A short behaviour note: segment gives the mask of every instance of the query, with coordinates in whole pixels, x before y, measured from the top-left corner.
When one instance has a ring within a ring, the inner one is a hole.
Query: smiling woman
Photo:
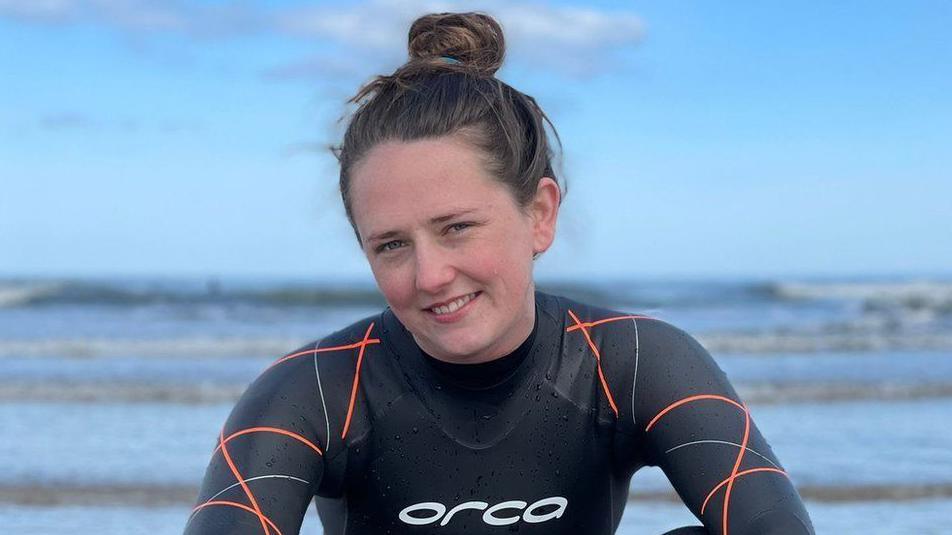
[[[219,437],[186,533],[298,533],[306,507],[315,499],[327,534],[428,533],[489,533],[512,529],[527,534],[612,534],[618,528],[633,473],[645,465],[660,466],[689,509],[704,523],[676,533],[805,534],[813,531],[800,497],[723,373],[696,340],[672,326],[643,315],[602,309],[535,291],[532,261],[553,243],[562,192],[555,176],[545,117],[533,99],[494,77],[504,56],[503,31],[489,15],[468,13],[426,15],[409,29],[410,60],[391,75],[376,77],[353,98],[358,105],[337,154],[341,165],[341,192],[347,215],[389,308],[280,358],[257,379],[238,402]]]
[[[477,151],[460,136],[449,136],[408,142],[386,142],[372,149],[353,173],[351,189],[353,220],[368,259],[379,287],[393,311],[425,352],[444,361],[472,364],[489,361],[513,351],[529,336],[534,320],[533,256],[546,250],[553,241],[560,194],[555,180],[545,177],[538,181],[537,191],[526,208],[519,205],[508,190],[486,171]]]

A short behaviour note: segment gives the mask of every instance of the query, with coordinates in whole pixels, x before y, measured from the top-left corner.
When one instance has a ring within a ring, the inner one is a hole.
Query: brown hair
[[[553,125],[532,97],[520,92],[494,77],[504,59],[505,43],[501,26],[491,17],[480,12],[427,14],[417,19],[410,27],[408,40],[409,60],[392,74],[378,76],[362,87],[349,102],[358,105],[348,124],[342,144],[332,149],[340,164],[340,190],[348,219],[361,241],[353,219],[350,195],[350,181],[352,168],[375,146],[386,141],[408,141],[452,135],[459,135],[484,153],[487,170],[509,188],[519,206],[527,206],[535,194],[539,180],[545,175],[557,180],[552,164],[553,153],[545,128],[546,123],[550,126],[560,149],[561,142]]]

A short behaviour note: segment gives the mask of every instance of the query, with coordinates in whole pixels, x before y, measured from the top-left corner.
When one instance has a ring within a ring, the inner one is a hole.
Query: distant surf
[[[64,506],[164,507],[172,505],[193,505],[197,497],[197,489],[195,485],[151,484],[116,484],[82,485],[66,482],[44,485],[10,485],[0,486],[0,503],[33,506],[55,507]],[[886,485],[854,485],[834,486],[800,485],[798,491],[805,500],[823,503],[868,502],[889,502],[944,498],[952,498],[952,484],[945,483],[925,484],[906,484],[898,483]],[[673,492],[664,490],[650,491],[632,490],[627,498],[631,502],[662,502],[681,503],[681,499]]]

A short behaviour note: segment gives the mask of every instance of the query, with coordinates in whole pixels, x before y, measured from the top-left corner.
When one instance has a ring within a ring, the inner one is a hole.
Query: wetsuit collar
[[[535,319],[533,327],[528,337],[513,352],[490,361],[476,364],[465,364],[445,362],[432,356],[420,349],[425,361],[447,380],[462,388],[477,389],[489,388],[507,379],[525,359],[533,345],[538,328],[539,320],[539,310],[538,303],[535,304]]]

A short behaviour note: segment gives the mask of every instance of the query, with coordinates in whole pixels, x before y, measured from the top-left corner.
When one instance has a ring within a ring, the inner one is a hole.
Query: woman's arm
[[[315,373],[316,362],[313,345],[278,361],[262,373],[240,398],[216,440],[197,503],[185,528],[186,535],[210,534],[289,535],[298,533],[306,510],[320,483],[324,468],[324,448],[318,437],[323,435],[323,416]]]
[[[690,510],[701,520],[709,533],[728,535],[790,535],[813,534],[811,522],[800,497],[786,472],[753,422],[750,412],[706,350],[689,335],[666,323],[651,319],[634,319],[638,366],[633,380],[632,405],[634,409],[633,424],[647,442],[646,453],[650,464],[660,466]]]

